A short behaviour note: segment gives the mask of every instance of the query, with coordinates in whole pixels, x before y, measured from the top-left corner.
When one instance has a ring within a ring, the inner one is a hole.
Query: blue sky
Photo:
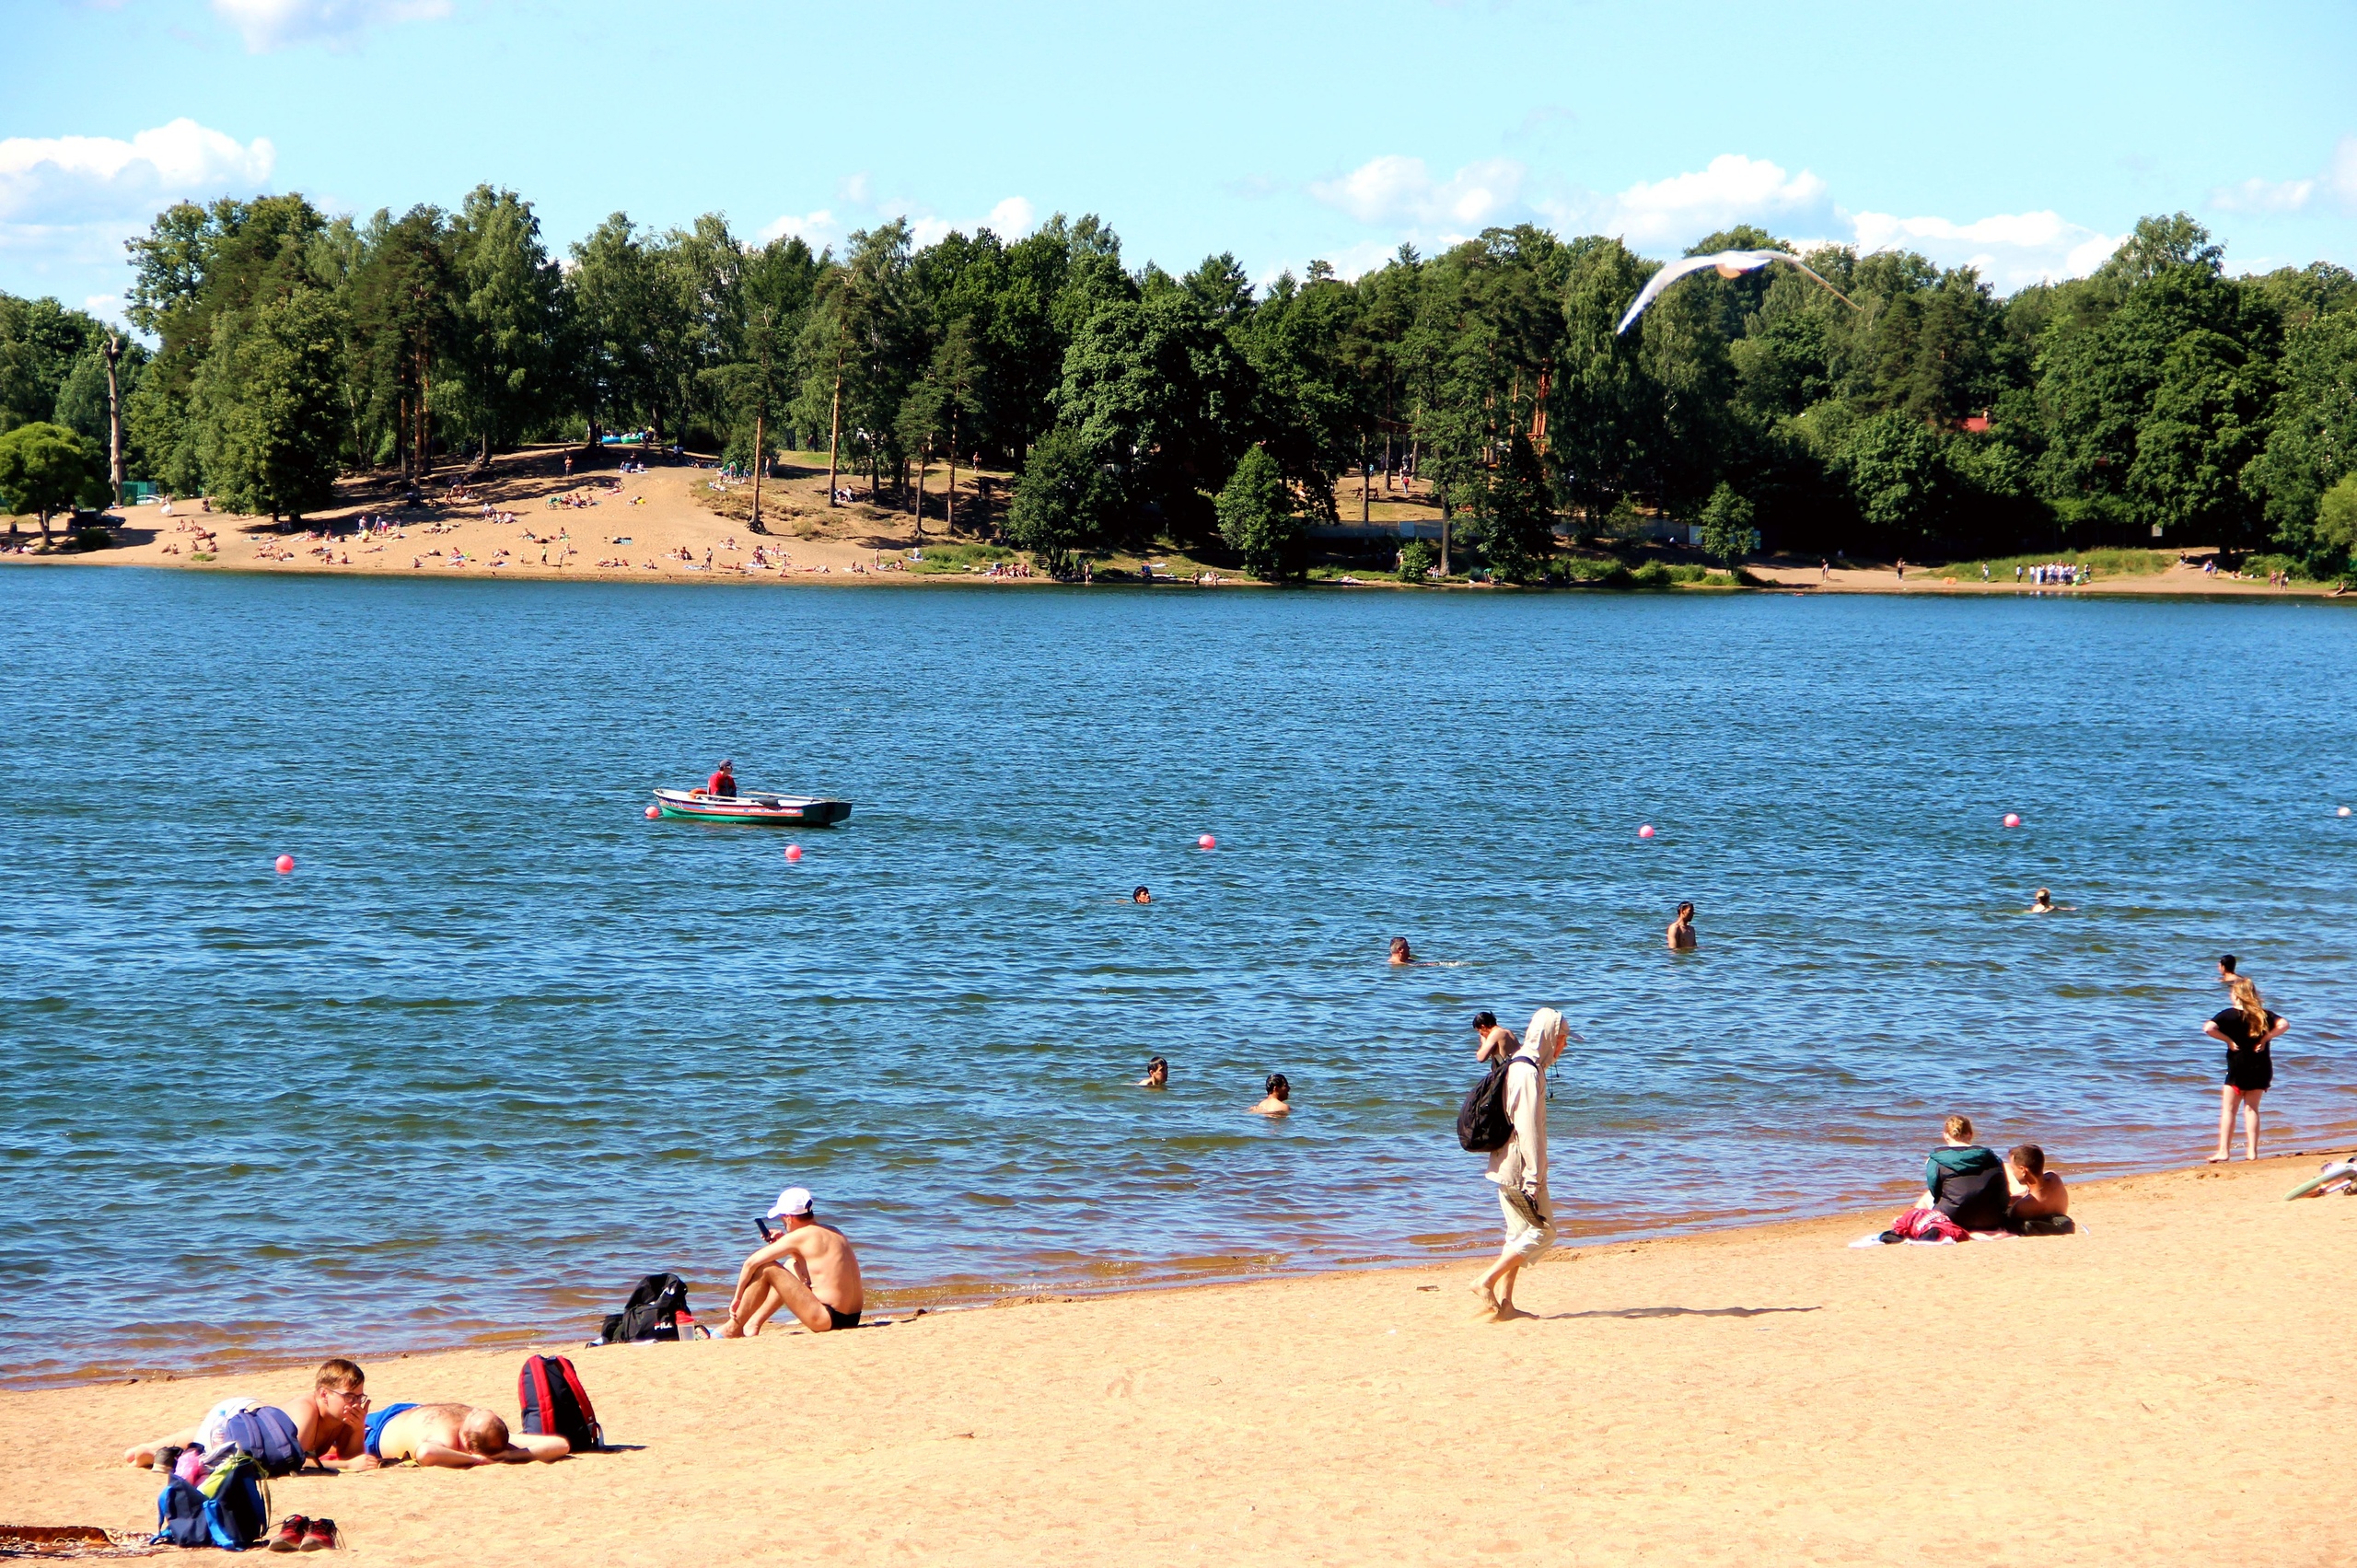
[[[1655,256],[1747,219],[1792,238],[1918,249],[1945,263],[1976,262],[2001,289],[2090,269],[2142,213],[2190,210],[2225,240],[2237,271],[2324,259],[2357,267],[2357,6],[2077,3],[1939,6],[1363,0],[1352,5],[830,5],[561,0],[9,0],[5,26],[15,64],[0,111],[0,288],[110,311],[127,279],[120,244],[171,199],[298,190],[334,212],[455,203],[479,180],[512,187],[535,203],[555,250],[616,209],[659,228],[720,210],[746,238],[794,231],[821,244],[894,215],[918,220],[921,236],[985,223],[1010,235],[1054,212],[1102,214],[1123,236],[1127,258],[1182,270],[1210,251],[1233,250],[1257,278],[1321,257],[1355,274],[1409,240],[1429,249],[1498,222],[1616,233]]]

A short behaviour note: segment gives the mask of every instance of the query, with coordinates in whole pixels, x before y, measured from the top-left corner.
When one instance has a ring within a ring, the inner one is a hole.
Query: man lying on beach
[[[1911,1239],[1961,1241],[1972,1231],[1992,1231],[2004,1227],[2010,1193],[2003,1164],[1992,1151],[1973,1143],[1974,1128],[1968,1116],[1948,1116],[1944,1126],[1944,1146],[1932,1151],[1926,1164],[1925,1191],[1911,1208],[1902,1213],[1880,1237],[1887,1244]]]
[[[754,1336],[782,1307],[812,1333],[858,1327],[864,1307],[864,1284],[856,1256],[844,1235],[817,1220],[811,1192],[795,1186],[784,1191],[765,1218],[784,1220],[786,1233],[750,1254],[743,1264],[720,1337],[726,1339]]]
[[[2004,1161],[2007,1184],[2012,1196],[2007,1210],[2007,1228],[2025,1234],[2064,1234],[2073,1228],[2067,1218],[2069,1203],[2067,1189],[2060,1176],[2047,1170],[2044,1153],[2039,1145],[2025,1144],[2009,1150]]]
[[[412,1462],[427,1468],[470,1468],[485,1464],[556,1460],[571,1453],[568,1440],[557,1435],[512,1434],[503,1417],[490,1409],[458,1403],[399,1403],[371,1416],[366,1423],[366,1455],[354,1468],[365,1469]]]
[[[162,1450],[217,1446],[223,1440],[225,1424],[234,1416],[250,1413],[273,1425],[281,1423],[292,1430],[295,1444],[308,1462],[356,1460],[364,1454],[368,1401],[362,1370],[350,1360],[336,1357],[320,1364],[310,1392],[273,1406],[245,1397],[221,1400],[193,1427],[126,1449],[124,1462],[145,1469],[153,1465]]]

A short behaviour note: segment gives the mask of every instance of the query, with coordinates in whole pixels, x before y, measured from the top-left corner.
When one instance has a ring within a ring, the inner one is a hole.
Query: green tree
[[[386,436],[405,486],[432,467],[431,394],[434,365],[447,351],[453,321],[453,274],[444,215],[435,208],[420,204],[396,221],[380,212],[367,232],[366,253],[352,278],[348,372],[362,384],[366,419]],[[380,452],[372,449],[365,456],[377,460]]]
[[[1069,573],[1077,552],[1101,542],[1108,536],[1120,501],[1115,488],[1078,434],[1056,425],[1034,444],[1016,487],[1007,519],[1007,532],[1018,546],[1032,552],[1056,575]]]
[[[1060,422],[1084,442],[1095,463],[1110,470],[1127,503],[1127,538],[1142,543],[1162,530],[1179,540],[1202,540],[1217,526],[1204,494],[1232,472],[1240,452],[1250,401],[1249,370],[1225,331],[1191,293],[1173,287],[1154,297],[1105,304],[1076,331],[1065,357],[1063,382],[1055,400]]]
[[[330,504],[340,464],[339,325],[327,290],[299,284],[215,319],[213,349],[196,377],[192,398],[198,418],[201,459],[210,493],[235,511],[294,518]]]
[[[1472,517],[1463,534],[1494,575],[1523,582],[1539,574],[1553,550],[1555,514],[1543,467],[1532,442],[1518,431],[1510,438],[1506,456],[1477,491]]]
[[[50,540],[49,517],[77,504],[102,505],[105,497],[104,453],[71,430],[47,422],[35,422],[0,435],[0,500],[12,514],[36,513],[45,544]]]
[[[2351,289],[2335,308],[2307,314],[2287,325],[2279,372],[2282,388],[2274,406],[2263,452],[2246,478],[2262,500],[2275,540],[2323,571],[2332,553],[2328,546],[2320,555],[2311,531],[2323,494],[2357,469],[2357,288]]]
[[[516,438],[528,422],[553,401],[554,354],[562,322],[560,272],[540,243],[539,221],[530,205],[512,192],[481,185],[471,191],[448,227],[455,301],[448,349],[450,407],[460,424],[472,432],[479,446],[479,462],[487,464],[497,445]]]
[[[2339,479],[2320,498],[2315,522],[2309,533],[2311,566],[2322,566],[2323,574],[2349,577],[2357,572],[2357,473]]]
[[[1894,411],[1857,424],[1840,447],[1836,465],[1862,517],[1895,551],[1917,547],[1936,536],[1945,524],[1953,489],[1952,477],[1938,436],[1920,423]]]
[[[1716,486],[1699,514],[1704,552],[1732,571],[1737,569],[1746,556],[1759,550],[1760,537],[1753,523],[1754,505],[1723,482]]]
[[[1216,499],[1215,509],[1222,539],[1238,554],[1247,572],[1265,581],[1281,583],[1298,577],[1303,571],[1307,540],[1306,526],[1277,460],[1260,445],[1248,447]]]

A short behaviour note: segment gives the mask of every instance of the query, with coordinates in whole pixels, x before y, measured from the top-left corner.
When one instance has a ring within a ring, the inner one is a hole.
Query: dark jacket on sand
[[[1933,1195],[1934,1206],[1964,1229],[1984,1231],[2003,1229],[2011,1200],[2002,1160],[1989,1148],[1977,1146],[1933,1149],[1927,1161],[1925,1187]]]

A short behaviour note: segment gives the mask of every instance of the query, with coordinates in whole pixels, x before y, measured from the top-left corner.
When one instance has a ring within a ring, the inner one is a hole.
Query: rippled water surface
[[[2038,1139],[2073,1174],[2190,1159],[2215,1120],[2212,956],[2232,948],[2293,1023],[2267,1106],[2277,1147],[2357,1132],[2357,1063],[2350,1059],[2357,800],[2357,614],[2347,605],[1840,598],[772,589],[333,580],[29,569],[0,573],[0,1380],[19,1384],[247,1359],[590,1331],[641,1272],[677,1268],[709,1317],[774,1191],[804,1182],[855,1239],[888,1299],[1246,1274],[1453,1252],[1490,1239],[1495,1204],[1451,1131],[1476,1010],[1561,1005],[1585,1037],[1554,1075],[1557,1185],[1585,1236],[1802,1214],[1905,1193],[1943,1113],[1968,1109],[1991,1143]],[[643,820],[650,786],[695,782],[725,752],[748,784],[843,796],[857,812],[789,865],[781,831]],[[1290,1074],[1298,1112],[1276,1124],[1246,1114],[1269,1070]],[[1701,951],[1669,955],[1660,931],[1680,898],[1701,905]],[[1133,1088],[1150,1053],[1174,1063],[1167,1096]],[[1388,970],[1391,935],[1444,964]],[[2040,884],[2076,912],[2018,913]]]

